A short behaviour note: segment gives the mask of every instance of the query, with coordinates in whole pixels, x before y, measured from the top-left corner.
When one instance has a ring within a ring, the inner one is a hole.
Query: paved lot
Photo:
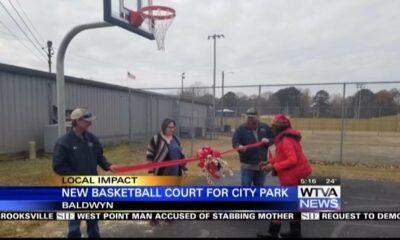
[[[249,238],[254,237],[256,232],[266,230],[268,223],[263,221],[179,221],[171,223],[162,223],[154,227],[150,227],[147,221],[121,221],[117,222],[101,222],[101,229],[103,237],[175,237],[179,238],[187,237],[234,238],[245,237]],[[377,182],[356,180],[346,180],[342,179],[342,207],[343,211],[400,211],[400,184],[396,183]],[[375,221],[321,221],[317,222],[313,221],[303,221],[303,236],[306,237],[371,237],[400,237],[400,232],[399,221],[384,221],[379,222]],[[239,185],[238,172],[232,177],[219,181],[216,185]],[[277,185],[277,179],[268,176],[267,181],[267,185]],[[288,230],[288,224],[284,223],[282,230]]]

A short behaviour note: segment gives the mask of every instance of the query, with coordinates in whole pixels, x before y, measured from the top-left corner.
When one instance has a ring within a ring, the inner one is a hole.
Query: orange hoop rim
[[[164,6],[153,5],[151,6],[147,6],[140,9],[139,11],[143,18],[146,18],[154,20],[166,20],[174,18],[176,15],[175,10],[172,8]],[[159,15],[144,13],[149,11],[163,11],[170,14],[161,16]]]

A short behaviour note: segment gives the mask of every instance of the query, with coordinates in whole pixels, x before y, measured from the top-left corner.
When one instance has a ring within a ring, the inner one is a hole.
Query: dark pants
[[[81,220],[71,220],[73,221],[69,221],[67,238],[81,238],[81,234],[80,227]],[[100,233],[98,224],[98,220],[86,220],[87,228],[87,233],[89,238],[100,238]]]
[[[301,235],[301,221],[299,220],[293,220],[289,222],[290,226],[290,231],[291,232],[284,234],[289,236],[294,235]],[[275,235],[279,234],[281,228],[282,222],[279,220],[272,220],[270,223],[268,232],[272,235]]]
[[[266,177],[265,173],[262,171],[257,170],[253,170],[241,168],[241,185],[244,186],[264,186],[264,184]]]

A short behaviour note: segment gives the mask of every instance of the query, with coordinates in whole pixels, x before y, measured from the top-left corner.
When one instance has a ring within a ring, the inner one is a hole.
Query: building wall
[[[47,82],[40,78],[14,74],[5,72],[0,72],[0,152],[15,152],[23,149],[27,149],[28,142],[32,140],[36,141],[38,145],[43,145],[43,139],[42,135],[44,124],[42,123],[47,123],[49,119],[48,114]]]
[[[0,153],[13,153],[27,150],[29,141],[36,141],[38,148],[43,150],[44,140],[44,126],[50,123],[50,118],[57,116],[55,109],[56,103],[56,90],[55,75],[35,70],[0,64]],[[66,77],[66,109],[71,110],[77,106],[86,107],[96,115],[97,119],[91,129],[100,139],[104,144],[127,141],[129,136],[129,98],[128,89],[123,87],[71,77]],[[191,102],[182,102],[171,96],[131,89],[131,122],[133,141],[148,141],[149,137],[160,129],[161,121],[166,117],[172,117],[183,126],[190,127],[190,121],[185,120],[191,113]],[[195,103],[193,108],[200,119],[206,119],[208,106],[201,103]],[[193,121],[194,126],[205,127],[205,121]],[[183,114],[182,119],[179,118],[179,114]]]

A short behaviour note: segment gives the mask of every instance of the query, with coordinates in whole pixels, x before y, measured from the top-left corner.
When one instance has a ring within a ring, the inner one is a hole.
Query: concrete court
[[[163,222],[154,227],[149,226],[148,221],[121,221],[115,222],[109,221],[100,223],[100,228],[102,233],[102,237],[117,237],[152,238],[156,237],[167,238],[175,237],[180,238],[188,237],[197,238],[254,238],[256,232],[266,230],[268,223],[263,221],[245,221],[176,221],[172,223]],[[395,183],[379,182],[359,180],[350,180],[342,179],[342,211],[400,211],[400,183]],[[303,221],[302,230],[304,237],[315,238],[319,238],[358,237],[362,238],[383,237],[400,237],[400,228],[399,221]],[[239,171],[232,177],[228,177],[217,182],[216,185],[240,185],[239,180]],[[266,185],[277,185],[277,179],[268,175]],[[288,223],[283,223],[283,231],[288,229]],[[204,185],[207,185],[203,177],[200,181],[204,181]]]

